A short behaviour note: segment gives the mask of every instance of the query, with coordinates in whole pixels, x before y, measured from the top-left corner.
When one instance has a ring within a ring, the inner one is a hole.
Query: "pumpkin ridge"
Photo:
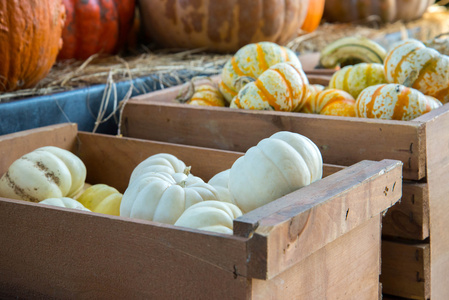
[[[399,120],[403,119],[404,115],[407,111],[406,107],[408,107],[410,101],[409,96],[410,98],[411,90],[406,87],[401,90],[399,95],[397,97],[397,102],[395,103],[394,110],[392,117],[393,120]]]
[[[263,72],[269,68],[268,64],[266,61],[266,56],[263,49],[262,45],[259,43],[257,43],[256,46],[257,60],[256,58],[257,63],[258,61],[259,67],[262,71]]]
[[[245,73],[240,69],[236,60],[235,55],[233,58],[232,56],[231,63],[232,67],[234,71],[238,76],[238,77],[245,76]]]
[[[366,105],[366,114],[368,118],[374,118],[374,114],[373,109],[374,109],[375,99],[381,94],[381,90],[385,87],[385,85],[381,85],[376,89],[370,98],[368,103]]]
[[[425,64],[420,68],[418,75],[415,80],[411,86],[412,87],[419,90],[419,86],[421,85],[421,82],[426,74],[428,74],[429,69],[433,68],[434,69],[438,62],[440,58],[441,57],[432,57],[431,59],[427,60]]]
[[[271,69],[274,71],[278,74],[285,84],[288,90],[289,95],[288,99],[289,98],[290,107],[294,108],[293,107],[293,89],[291,83],[286,77],[283,73],[276,69]]]
[[[261,98],[271,106],[274,110],[278,110],[280,109],[280,105],[278,104],[277,103],[276,99],[265,87],[262,81],[258,79],[254,82],[258,89],[257,93],[261,96]]]

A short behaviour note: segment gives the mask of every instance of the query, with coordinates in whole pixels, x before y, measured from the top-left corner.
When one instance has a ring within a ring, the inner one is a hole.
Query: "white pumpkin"
[[[229,190],[238,207],[245,213],[268,203],[300,188],[306,186],[322,177],[322,157],[318,148],[310,139],[297,133],[285,131],[274,133],[271,137],[261,140],[256,146],[252,147],[241,157],[236,160],[230,169],[229,180]]]
[[[49,198],[41,201],[38,203],[42,204],[60,207],[75,209],[85,211],[91,211],[85,207],[79,202],[78,201],[71,198],[65,197],[61,197],[59,198]]]
[[[212,201],[204,201],[193,205],[186,210],[179,218],[174,225],[179,226],[227,234],[233,234],[233,220],[242,215],[241,210],[235,205],[231,203],[211,200]]]
[[[204,182],[201,178],[191,175],[187,175],[183,173],[178,173],[172,174],[161,172],[153,173],[145,173],[133,180],[125,191],[123,195],[120,207],[120,216],[128,217],[171,224],[174,224],[183,212],[192,205],[199,202],[209,200],[218,200],[219,197],[216,190],[210,185]]]
[[[226,170],[218,173],[211,178],[207,183],[211,185],[216,189],[219,196],[219,200],[222,201],[231,203],[235,204],[235,202],[229,190],[228,183],[229,183],[229,179],[230,169]]]
[[[38,202],[48,198],[69,197],[77,195],[83,188],[86,177],[86,168],[83,162],[75,155],[67,150],[51,146],[36,149],[13,162],[4,175],[0,178],[0,196],[3,197],[34,202]]]
[[[134,180],[137,177],[144,173],[157,172],[165,172],[170,174],[177,173],[182,173],[187,172],[186,169],[188,169],[183,161],[178,159],[177,157],[171,154],[165,153],[159,153],[149,157],[137,165],[133,171],[130,177],[130,182]]]

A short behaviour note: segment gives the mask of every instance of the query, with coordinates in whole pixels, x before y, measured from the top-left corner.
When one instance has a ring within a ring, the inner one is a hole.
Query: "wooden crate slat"
[[[430,244],[426,243],[413,244],[409,243],[402,243],[398,241],[394,241],[382,240],[382,270],[380,278],[383,289],[383,293],[395,296],[400,296],[405,298],[427,300],[430,296]]]
[[[0,239],[2,243],[0,250],[0,290],[13,289],[9,292],[17,296],[28,291],[62,299],[69,297],[98,299],[105,298],[125,299],[131,296],[149,299],[180,299],[204,295],[215,299],[234,298],[242,298],[249,289],[246,276],[246,246],[245,239],[230,235],[199,233],[192,230],[173,230],[173,226],[155,223],[58,208],[20,201],[1,199],[0,204]]]
[[[364,223],[359,227],[351,231],[312,254],[296,265],[268,281],[252,279],[253,290],[252,295],[254,300],[277,299],[350,299],[367,300],[378,299],[379,293],[379,285],[378,280],[380,264],[380,251],[379,247],[380,235],[378,228],[380,221],[379,215]]]
[[[326,116],[298,113],[240,110],[225,108],[207,108],[171,103],[158,103],[144,100],[151,98],[165,97],[163,91],[143,95],[138,98],[129,100],[124,108],[121,128],[125,136],[190,145],[244,152],[251,147],[256,145],[261,139],[266,138],[278,131],[285,130],[299,133],[308,137],[318,146],[326,163],[348,166],[365,159],[373,160],[396,159],[404,162],[404,178],[416,180],[425,177],[425,132],[421,123],[416,122],[375,120],[356,118]],[[349,152],[348,148],[358,150]]]
[[[403,190],[401,200],[387,211],[382,221],[382,232],[384,236],[407,238],[413,240],[426,240],[429,236],[429,200],[428,187],[427,183],[418,183],[411,181],[405,181],[403,184]]]
[[[262,279],[269,279],[277,275],[327,244],[360,225],[367,220],[380,214],[385,208],[392,205],[400,198],[402,185],[401,174],[401,163],[397,162],[392,166],[392,161],[385,160],[381,162],[364,161],[343,170],[338,173],[325,178],[277,200],[252,211],[240,217],[234,221],[234,233],[244,236],[252,236],[249,245],[256,258],[250,262],[249,273],[251,277]],[[387,167],[389,171],[388,176],[381,176]],[[281,247],[282,251],[269,251],[275,247]]]

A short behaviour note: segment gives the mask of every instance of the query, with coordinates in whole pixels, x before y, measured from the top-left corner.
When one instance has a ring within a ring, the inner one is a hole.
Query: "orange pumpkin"
[[[24,88],[30,88],[34,86],[47,75],[54,63],[62,44],[61,34],[65,18],[65,12],[63,4],[61,0],[26,0],[14,1],[6,0],[0,2],[0,92],[12,91]]]
[[[135,0],[112,0],[108,1],[100,0],[63,0],[66,8],[67,18],[62,36],[64,41],[63,47],[57,59],[75,59],[84,60],[94,54],[100,53],[107,54],[115,54],[127,41],[128,35],[132,29],[135,9]]]
[[[323,17],[327,22],[340,22],[345,23],[350,22],[367,20],[368,17],[376,16],[381,22],[392,23],[400,20],[405,21],[409,21],[420,18],[431,4],[435,2],[434,0],[387,0],[389,1],[379,0],[326,0]]]
[[[303,24],[301,27],[301,29],[307,32],[312,32],[317,29],[321,21],[323,15],[325,3],[325,0],[311,0],[313,1],[309,1],[308,6],[307,14]]]
[[[404,84],[418,90],[427,95],[435,97],[443,103],[449,102],[449,56],[443,55],[434,49],[426,47],[422,42],[412,39],[408,39],[400,42],[394,45],[385,58],[384,63],[385,75],[388,83],[393,83]]]
[[[328,89],[320,90],[319,85],[317,88],[317,92],[310,95],[300,112],[307,113],[312,113],[324,115],[342,116],[355,117],[355,99],[348,93],[342,90],[336,89]]]
[[[153,39],[156,43],[165,48],[182,48],[186,49],[201,48],[219,52],[234,52],[247,44],[264,41],[274,42],[283,45],[298,34],[298,29],[304,24],[308,10],[309,4],[318,0],[266,0],[262,1],[244,0],[139,0],[140,4],[143,26],[148,37]]]

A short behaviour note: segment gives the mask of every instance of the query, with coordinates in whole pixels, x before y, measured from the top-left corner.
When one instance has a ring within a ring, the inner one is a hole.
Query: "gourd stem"
[[[187,166],[184,170],[183,173],[188,176],[189,175],[190,175],[191,166]]]
[[[247,84],[251,82],[254,82],[256,79],[252,77],[248,76],[240,76],[242,77],[238,77],[234,82],[234,86],[235,86],[237,90],[239,90],[245,86]]]

